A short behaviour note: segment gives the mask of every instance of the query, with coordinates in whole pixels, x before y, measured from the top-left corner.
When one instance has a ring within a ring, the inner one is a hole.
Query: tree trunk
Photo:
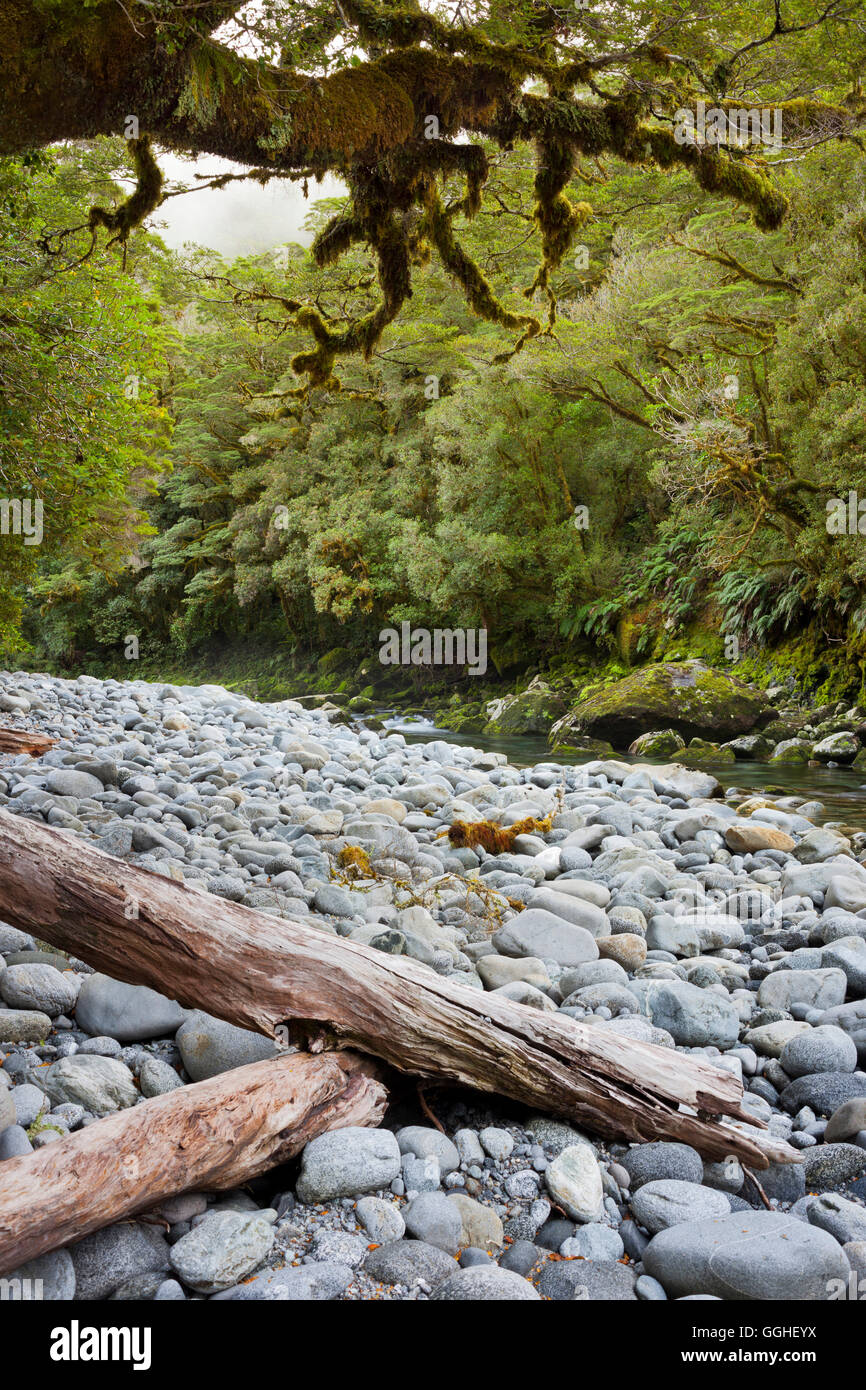
[[[4,920],[80,957],[115,978],[145,985],[235,1024],[274,1037],[279,1028],[307,1051],[350,1047],[379,1056],[397,1069],[498,1094],[581,1123],[600,1135],[638,1141],[673,1139],[689,1143],[711,1160],[733,1155],[760,1169],[770,1161],[802,1161],[794,1149],[762,1132],[764,1127],[741,1109],[741,1082],[706,1060],[628,1039],[613,1032],[526,1007],[460,985],[407,958],[391,956],[306,925],[264,914],[202,893],[113,858],[72,835],[0,811],[0,899]],[[710,1118],[728,1115],[752,1127],[748,1133]]]
[[[317,1135],[334,1128],[380,1123],[388,1097],[375,1075],[375,1064],[348,1052],[319,1058],[298,1052],[251,1064],[166,1094],[119,1112],[28,1155],[4,1161],[0,1186],[0,1272],[7,1273],[39,1255],[185,1191],[230,1189],[292,1157]]]
[[[54,746],[56,740],[34,732],[4,728],[0,728],[0,753],[20,754],[24,753],[34,756],[40,756]]]

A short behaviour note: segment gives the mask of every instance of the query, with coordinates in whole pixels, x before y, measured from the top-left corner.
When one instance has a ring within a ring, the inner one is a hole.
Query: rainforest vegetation
[[[0,0],[0,495],[43,503],[43,540],[29,545],[8,519],[0,536],[0,637],[3,659],[60,670],[122,663],[131,634],[144,656],[180,667],[204,650],[257,649],[280,671],[290,661],[377,679],[378,632],[406,621],[428,628],[486,627],[495,672],[682,654],[746,664],[793,642],[816,664],[843,664],[857,687],[866,655],[866,546],[858,503],[866,488],[866,9],[840,0],[661,0],[549,5],[536,0],[419,5],[409,0],[275,0],[251,6],[147,0]],[[179,193],[160,173],[162,149],[233,159],[239,176],[303,181],[309,193],[310,247],[290,241],[228,264],[204,248],[170,251],[160,237],[160,202]],[[740,142],[681,137],[682,111],[778,111],[781,142],[750,131]],[[323,199],[316,181],[327,171],[344,181],[346,197]]]

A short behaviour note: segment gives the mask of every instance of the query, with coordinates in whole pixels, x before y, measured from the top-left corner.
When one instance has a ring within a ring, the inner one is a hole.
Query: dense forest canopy
[[[0,622],[7,645],[26,641],[55,658],[122,648],[125,633],[147,634],[152,647],[186,649],[211,636],[259,633],[315,651],[346,644],[368,651],[384,622],[485,625],[500,669],[518,652],[548,655],[583,644],[639,657],[704,642],[717,658],[809,627],[820,642],[866,650],[866,579],[859,532],[830,533],[827,502],[866,488],[866,206],[864,180],[866,17],[862,4],[787,0],[703,4],[386,4],[375,0],[247,5],[0,0],[0,190],[4,268],[0,296],[3,492],[43,500],[46,532],[39,547],[1,536]],[[208,252],[170,253],[158,238],[160,204],[179,193],[159,171],[161,150],[234,159],[238,177],[299,180],[309,189],[313,242],[226,264]],[[346,198],[316,201],[316,180],[330,170],[345,182]]]

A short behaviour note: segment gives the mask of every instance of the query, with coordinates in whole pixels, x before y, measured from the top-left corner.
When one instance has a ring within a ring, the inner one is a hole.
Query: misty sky
[[[311,182],[309,199],[305,200],[301,184],[276,179],[263,188],[253,181],[242,181],[217,190],[207,189],[168,199],[148,223],[172,248],[181,249],[186,242],[194,242],[216,251],[227,258],[262,251],[289,241],[309,245],[312,236],[302,226],[316,199],[343,195],[346,190],[339,180],[328,174],[319,184]],[[242,172],[244,167],[210,156],[189,160],[165,151],[159,151],[159,163],[167,181],[192,183],[195,174],[221,174],[229,171]]]

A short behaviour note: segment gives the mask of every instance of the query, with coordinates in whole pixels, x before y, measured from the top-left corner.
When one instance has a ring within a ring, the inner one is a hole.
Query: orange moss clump
[[[506,828],[491,821],[482,821],[469,823],[458,820],[453,823],[447,832],[450,843],[454,847],[473,848],[480,845],[490,854],[496,855],[512,851],[517,835],[534,833],[545,834],[551,830],[552,814],[540,820],[534,817],[527,817]]]
[[[338,855],[338,865],[351,876],[369,878],[376,877],[370,861],[368,853],[360,846],[348,845],[341,849]]]

